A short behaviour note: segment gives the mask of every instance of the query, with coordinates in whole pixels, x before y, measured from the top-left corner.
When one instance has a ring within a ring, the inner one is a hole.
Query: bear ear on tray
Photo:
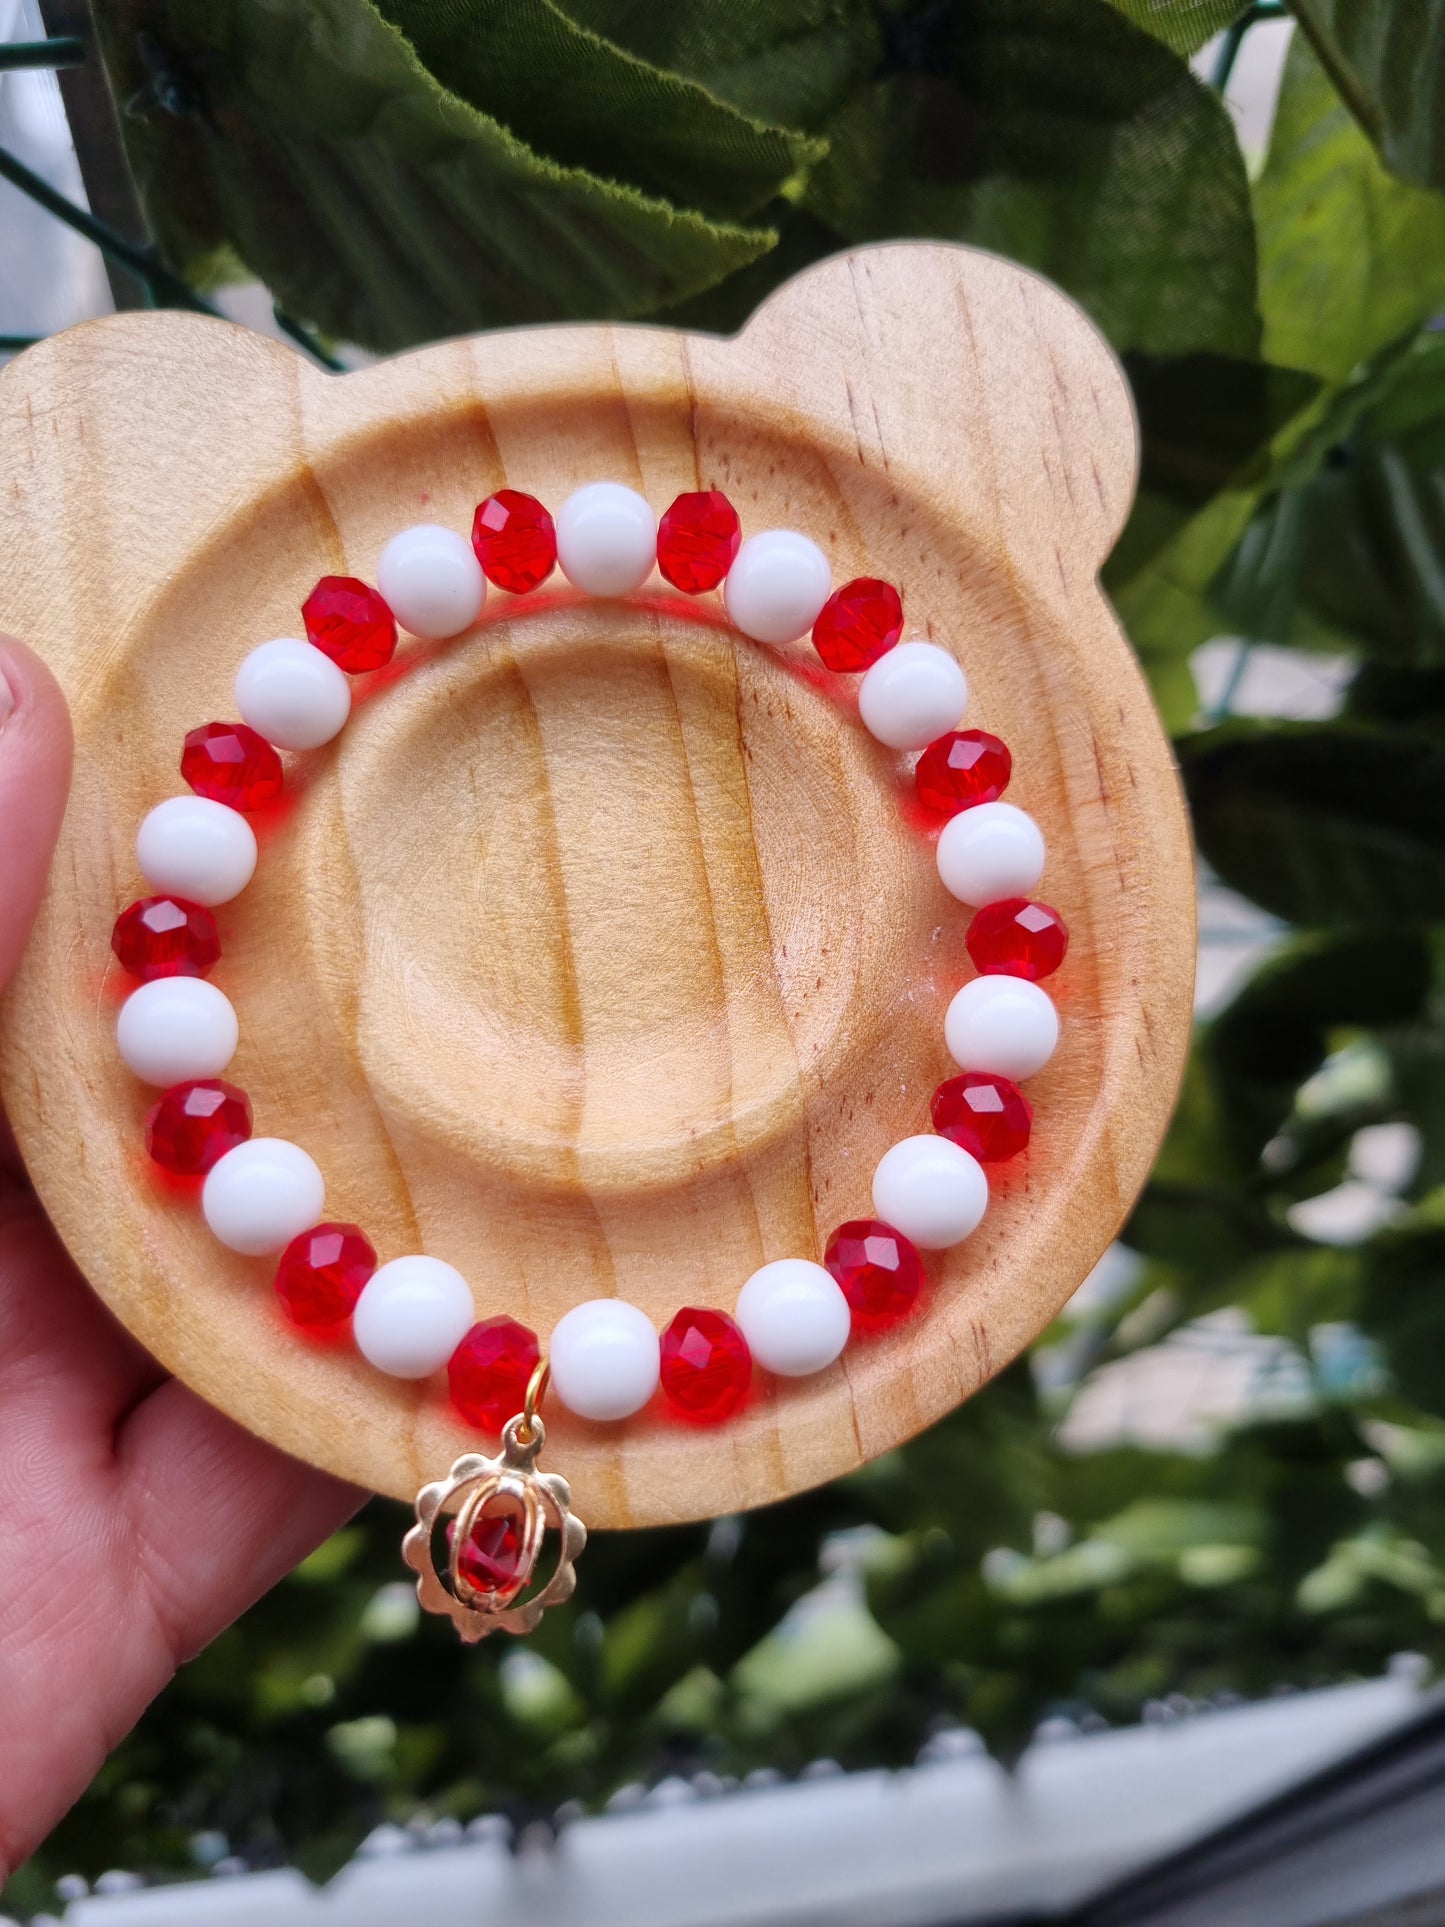
[[[736,341],[768,375],[763,393],[774,408],[796,407],[861,463],[896,465],[946,492],[959,513],[987,528],[1003,508],[1012,558],[1038,568],[1041,593],[1075,567],[1101,568],[1126,521],[1137,485],[1139,452],[1135,409],[1127,381],[1110,347],[1088,316],[1051,282],[1000,257],[959,246],[899,242],[834,256],[792,278],[759,307]]]
[[[205,1398],[294,1455],[405,1499],[482,1441],[430,1386],[373,1372],[351,1346],[305,1341],[283,1314],[270,1262],[216,1244],[196,1200],[144,1155],[146,1095],[118,1057],[112,925],[137,888],[135,826],[182,788],[182,745],[207,723],[234,725],[236,668],[261,642],[304,634],[302,607],[323,576],[372,582],[389,539],[423,523],[467,537],[479,502],[512,488],[555,510],[586,483],[621,483],[658,514],[684,492],[725,491],[747,535],[791,529],[819,546],[835,584],[879,578],[902,592],[904,640],[944,650],[966,673],[969,729],[1013,752],[1007,799],[1037,823],[1049,847],[1048,897],[1072,938],[1057,988],[1060,1046],[1029,1088],[1034,1128],[969,1242],[932,1259],[917,1313],[808,1379],[771,1381],[722,1427],[594,1423],[548,1410],[549,1449],[592,1527],[648,1525],[738,1511],[845,1473],[949,1412],[1047,1326],[1110,1241],[1155,1158],[1187,1050],[1193,967],[1193,873],[1187,822],[1164,730],[1097,578],[1135,484],[1136,428],[1122,374],[1086,317],[1036,275],[964,247],[899,244],[833,257],[778,290],[731,340],[646,327],[556,326],[450,341],[335,377],[281,343],[183,312],[124,314],[44,341],[0,373],[0,624],[41,651],[73,706],[77,780],[32,945],[0,1016],[0,1089],[40,1196],[84,1273],[137,1338]],[[584,601],[558,576],[520,605],[499,589],[467,635],[403,645],[354,685],[355,709],[336,742],[288,752],[284,792],[254,818],[263,855],[253,880],[215,912],[257,1137],[302,1143],[326,1176],[327,1212],[363,1227],[381,1255],[425,1251],[466,1277],[479,1319],[504,1314],[545,1335],[575,1306],[622,1297],[661,1331],[680,1306],[730,1307],[743,1280],[775,1259],[820,1257],[832,1229],[871,1214],[870,1178],[888,1146],[928,1128],[929,1094],[951,1074],[944,1013],[970,979],[969,910],[942,886],[905,722],[878,741],[859,715],[856,677],[825,671],[810,643],[739,635],[716,592],[686,600],[658,576],[618,601]]]

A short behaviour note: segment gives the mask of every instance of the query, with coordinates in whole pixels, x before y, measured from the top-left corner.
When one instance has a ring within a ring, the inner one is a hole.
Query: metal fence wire
[[[122,270],[136,282],[147,307],[184,309],[219,317],[218,307],[167,264],[152,240],[128,238],[117,226],[60,193],[17,156],[0,145],[0,176],[40,209],[96,246],[109,266]],[[87,13],[73,2],[59,10],[78,15],[86,31],[54,33],[43,38],[0,43],[0,74],[39,69],[61,74],[84,68],[90,77],[90,102],[100,99],[110,111],[89,114],[87,151],[81,158],[81,169],[88,195],[98,177],[130,181],[124,149]],[[310,330],[273,302],[276,325],[320,365],[333,372],[344,372],[345,364]],[[35,344],[38,336],[0,334],[0,352],[18,352]],[[77,103],[73,96],[65,101],[68,121],[74,121]]]

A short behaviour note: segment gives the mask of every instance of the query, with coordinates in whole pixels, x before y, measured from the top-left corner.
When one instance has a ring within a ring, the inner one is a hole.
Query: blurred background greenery
[[[456,331],[564,317],[628,317],[731,330],[780,279],[845,244],[907,234],[976,242],[1043,270],[1087,308],[1127,363],[1144,428],[1142,491],[1105,578],[1176,739],[1207,873],[1205,937],[1242,933],[1245,967],[1214,972],[1178,1118],[1121,1247],[1035,1350],[946,1422],[852,1478],[773,1509],[710,1526],[598,1539],[582,1591],[527,1647],[460,1649],[396,1578],[400,1509],[378,1501],[180,1675],[8,1894],[12,1909],[44,1905],[61,1870],[188,1869],[229,1852],[328,1874],[378,1821],[502,1811],[524,1821],[664,1773],[907,1762],[944,1726],[970,1725],[1007,1758],[1046,1716],[1131,1722],[1147,1709],[1379,1672],[1402,1649],[1445,1659],[1445,332],[1445,0],[1290,0],[1294,27],[1267,153],[1247,157],[1220,93],[1246,36],[1285,9],[1226,0],[324,0],[320,0],[96,0],[96,20],[145,212],[170,268],[200,290],[255,277],[320,339],[385,352]],[[1305,720],[1247,714],[1252,686],[1291,687],[1290,662],[1329,694]]]

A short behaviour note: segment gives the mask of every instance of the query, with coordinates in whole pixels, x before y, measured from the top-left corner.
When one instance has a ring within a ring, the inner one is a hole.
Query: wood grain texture
[[[187,728],[233,714],[232,675],[249,646],[299,629],[298,604],[321,572],[373,573],[386,537],[423,518],[467,529],[475,501],[504,483],[557,502],[586,479],[628,481],[660,509],[682,488],[725,487],[750,529],[795,525],[823,543],[838,580],[866,571],[903,586],[910,630],[958,650],[974,689],[969,721],[1004,735],[1016,756],[1010,798],[1038,816],[1050,846],[1042,894],[1070,923],[1059,1053],[1029,1088],[1038,1118],[1028,1159],[999,1173],[982,1231],[936,1266],[931,1302],[910,1324],[709,1433],[648,1416],[611,1429],[552,1414],[549,1453],[591,1525],[654,1524],[758,1505],[846,1471],[948,1412],[1045,1327],[1111,1239],[1147,1173],[1175,1094],[1188,1036],[1194,936],[1191,848],[1173,764],[1144,683],[1096,581],[1135,484],[1136,434],[1123,377],[1091,325],[1047,283],[975,251],[908,244],[840,256],[787,285],[731,342],[642,328],[544,328],[453,342],[336,379],[271,340],[189,314],[136,314],[78,328],[19,357],[0,381],[0,623],[42,651],[74,704],[79,769],[46,906],[0,1025],[0,1082],[36,1184],[70,1250],[129,1328],[202,1395],[292,1453],[406,1498],[472,1443],[437,1390],[385,1381],[344,1348],[303,1343],[275,1312],[268,1267],[215,1245],[192,1197],[159,1179],[141,1149],[147,1096],[119,1063],[111,1032],[125,984],[107,949],[114,914],[139,888],[132,837],[144,810],[181,787],[175,763]],[[505,1309],[544,1332],[582,1298],[620,1292],[663,1323],[681,1303],[731,1305],[745,1276],[767,1258],[818,1254],[833,1223],[868,1210],[871,1168],[889,1141],[927,1126],[928,1095],[949,1071],[941,1017],[967,965],[964,911],[943,892],[906,766],[861,729],[851,680],[827,677],[806,645],[772,651],[737,639],[715,608],[657,593],[597,606],[558,587],[518,605],[494,593],[480,629],[450,645],[413,644],[366,682],[340,742],[294,762],[288,805],[264,821],[257,881],[221,914],[225,958],[215,977],[237,1004],[243,1040],[231,1074],[253,1095],[259,1130],[304,1142],[328,1176],[328,1215],[364,1222],[384,1256],[423,1248],[463,1269],[483,1315]]]

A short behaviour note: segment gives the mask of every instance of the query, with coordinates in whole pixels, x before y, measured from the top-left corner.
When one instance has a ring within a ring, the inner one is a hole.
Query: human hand
[[[167,1375],[116,1322],[80,1276],[45,1218],[7,1129],[0,1119],[0,1885],[62,1816],[171,1675],[356,1508],[362,1495],[254,1439]],[[0,989],[17,967],[39,904],[69,785],[72,741],[64,701],[50,674],[28,650],[0,637]]]

